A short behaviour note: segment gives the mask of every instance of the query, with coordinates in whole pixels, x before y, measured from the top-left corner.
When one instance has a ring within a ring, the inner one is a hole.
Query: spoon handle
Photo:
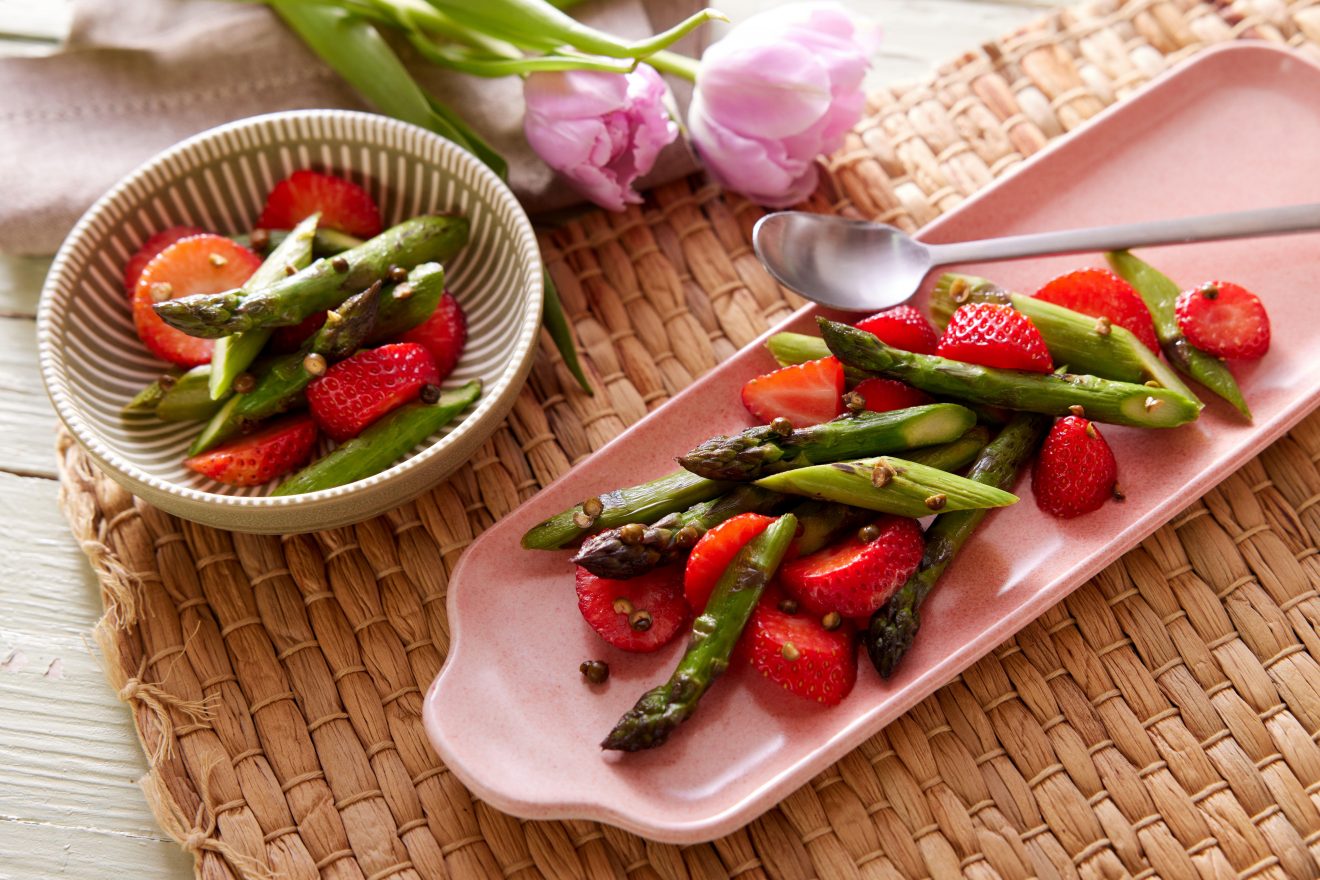
[[[1115,250],[1146,246],[1288,234],[1320,230],[1320,204],[1306,204],[1165,220],[995,238],[977,241],[927,245],[934,266],[968,262],[985,262],[1032,256]]]

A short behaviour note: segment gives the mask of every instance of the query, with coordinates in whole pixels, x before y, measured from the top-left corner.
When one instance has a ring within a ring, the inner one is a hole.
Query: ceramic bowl
[[[287,533],[339,526],[371,517],[422,492],[464,463],[510,411],[532,362],[542,306],[541,261],[532,228],[518,201],[498,177],[466,151],[423,129],[375,114],[312,109],[252,117],[206,131],[159,154],[123,179],[86,212],[58,251],[43,292],[37,318],[40,364],[47,391],[60,418],[100,467],[137,496],[171,513],[209,525],[242,531]],[[379,203],[386,226],[423,213],[458,212],[472,220],[471,241],[447,268],[447,285],[467,313],[469,344],[445,388],[480,377],[485,387],[478,403],[385,472],[341,487],[299,496],[269,497],[272,486],[244,488],[222,486],[182,467],[186,449],[202,423],[164,423],[151,416],[124,416],[122,406],[166,369],[138,341],[121,279],[126,260],[154,232],[176,224],[193,224],[225,235],[249,232],[272,185],[295,170],[308,167],[344,176],[364,186]]]

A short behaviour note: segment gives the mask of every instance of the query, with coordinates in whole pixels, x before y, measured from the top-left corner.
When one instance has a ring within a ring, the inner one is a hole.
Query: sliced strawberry
[[[450,374],[460,358],[465,345],[467,335],[466,318],[457,301],[449,292],[445,292],[432,315],[422,324],[407,331],[399,337],[399,341],[419,344],[427,349],[435,361],[441,380]]]
[[[939,340],[937,331],[920,311],[913,306],[904,304],[876,314],[856,323],[856,327],[871,333],[890,346],[917,353],[934,354]]]
[[[424,386],[438,384],[439,378],[434,361],[422,346],[410,343],[396,343],[362,351],[330,367],[324,375],[309,384],[306,394],[311,413],[324,432],[338,443],[356,436],[370,424],[394,409],[416,398]]]
[[[1072,518],[1098,509],[1113,495],[1117,477],[1117,466],[1113,453],[1095,425],[1083,417],[1069,416],[1057,421],[1047,436],[1033,468],[1032,490],[1039,509],[1059,518]]]
[[[845,378],[842,364],[832,356],[782,368],[750,380],[743,386],[741,394],[743,404],[753,416],[767,424],[779,416],[788,419],[794,427],[803,427],[831,420],[842,412],[842,396]]]
[[[805,609],[817,616],[833,611],[850,618],[868,616],[884,604],[918,567],[924,551],[923,533],[917,520],[894,516],[883,516],[871,525],[816,553],[785,563],[780,569],[780,580],[787,591],[800,601]],[[875,537],[867,541],[861,540],[862,532]]]
[[[316,424],[308,414],[299,414],[284,418],[253,434],[244,436],[187,459],[183,465],[220,483],[247,486],[262,485],[299,467],[309,459],[317,438]]]
[[[184,238],[205,233],[201,227],[181,225],[168,228],[149,237],[129,259],[124,268],[124,282],[126,294],[131,302],[135,294],[137,283],[144,268],[154,257],[171,244]]]
[[[1044,285],[1035,295],[1039,299],[1094,317],[1103,317],[1133,333],[1142,343],[1156,353],[1160,350],[1151,314],[1145,303],[1128,282],[1108,270],[1091,268],[1074,271],[1058,277]]]
[[[674,566],[663,566],[636,578],[616,580],[597,577],[581,567],[576,568],[576,587],[579,609],[584,618],[605,641],[619,649],[635,652],[655,651],[671,640],[688,621],[690,610],[683,596],[679,570]]]
[[[705,533],[693,548],[688,558],[684,576],[684,593],[689,606],[698,614],[702,612],[719,579],[742,547],[762,532],[775,520],[771,517],[749,512],[737,515],[715,526]]]
[[[863,397],[866,403],[866,410],[874,412],[883,412],[935,403],[934,398],[924,392],[898,380],[877,377],[865,379],[853,389]]]
[[[828,705],[836,705],[854,688],[857,672],[856,652],[850,627],[845,626],[831,631],[824,628],[819,618],[805,614],[788,614],[778,608],[772,597],[765,597],[756,607],[739,644],[739,656],[747,659],[762,675],[796,695]]]
[[[1270,322],[1263,304],[1256,295],[1233,283],[1213,281],[1180,293],[1176,303],[1176,314],[1179,327],[1192,345],[1217,357],[1235,359],[1257,359],[1268,352],[1271,335]]]
[[[319,330],[326,320],[326,311],[322,311],[311,314],[299,324],[273,328],[268,344],[270,351],[274,353],[290,353],[296,351],[313,335]]]
[[[1051,356],[1039,332],[1030,319],[1007,304],[975,303],[960,306],[953,314],[937,348],[937,354],[942,357],[990,367],[1048,373],[1054,369]]]
[[[321,212],[320,225],[362,238],[373,237],[381,232],[382,222],[378,207],[363,188],[342,178],[305,169],[297,171],[275,185],[257,222],[257,229],[291,229],[299,222],[314,213]]]
[[[204,233],[184,238],[167,246],[142,269],[134,294],[133,307],[135,327],[140,338],[153,355],[180,366],[191,367],[210,362],[214,340],[193,337],[167,325],[151,308],[158,301],[196,294],[215,293],[240,287],[262,263],[255,253],[225,237]]]

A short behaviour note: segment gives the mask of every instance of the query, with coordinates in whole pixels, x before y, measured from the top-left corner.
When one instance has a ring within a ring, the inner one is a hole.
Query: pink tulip
[[[860,34],[848,14],[835,2],[810,2],[782,6],[750,18],[705,52],[700,62],[689,117],[690,137],[707,167],[721,184],[769,207],[784,207],[803,201],[815,188],[817,181],[816,157],[838,150],[845,134],[859,119],[865,103],[861,83],[868,65],[870,34]]]
[[[579,191],[603,208],[620,212],[626,204],[643,201],[632,187],[635,180],[651,170],[661,150],[676,139],[679,130],[665,107],[666,86],[659,74],[649,66],[641,63],[633,72],[622,74],[577,70],[532,74],[525,79],[524,90],[526,105],[524,128],[528,142],[541,159],[568,178]]]

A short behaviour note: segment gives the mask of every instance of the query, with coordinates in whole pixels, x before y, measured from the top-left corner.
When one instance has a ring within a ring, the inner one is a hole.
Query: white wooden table
[[[57,420],[45,397],[36,363],[34,314],[49,259],[5,256],[0,241],[0,564],[5,569],[0,579],[0,880],[129,877],[139,880],[180,880],[190,875],[192,860],[159,831],[135,783],[146,770],[128,712],[107,686],[88,635],[101,610],[96,582],[58,509],[53,446]],[[874,82],[908,82],[928,74],[935,64],[1030,19],[1058,0],[850,0],[849,4],[882,22],[886,41],[875,59]],[[0,54],[35,54],[51,51],[68,26],[68,0],[0,0]],[[781,0],[719,0],[717,5],[736,20]]]

